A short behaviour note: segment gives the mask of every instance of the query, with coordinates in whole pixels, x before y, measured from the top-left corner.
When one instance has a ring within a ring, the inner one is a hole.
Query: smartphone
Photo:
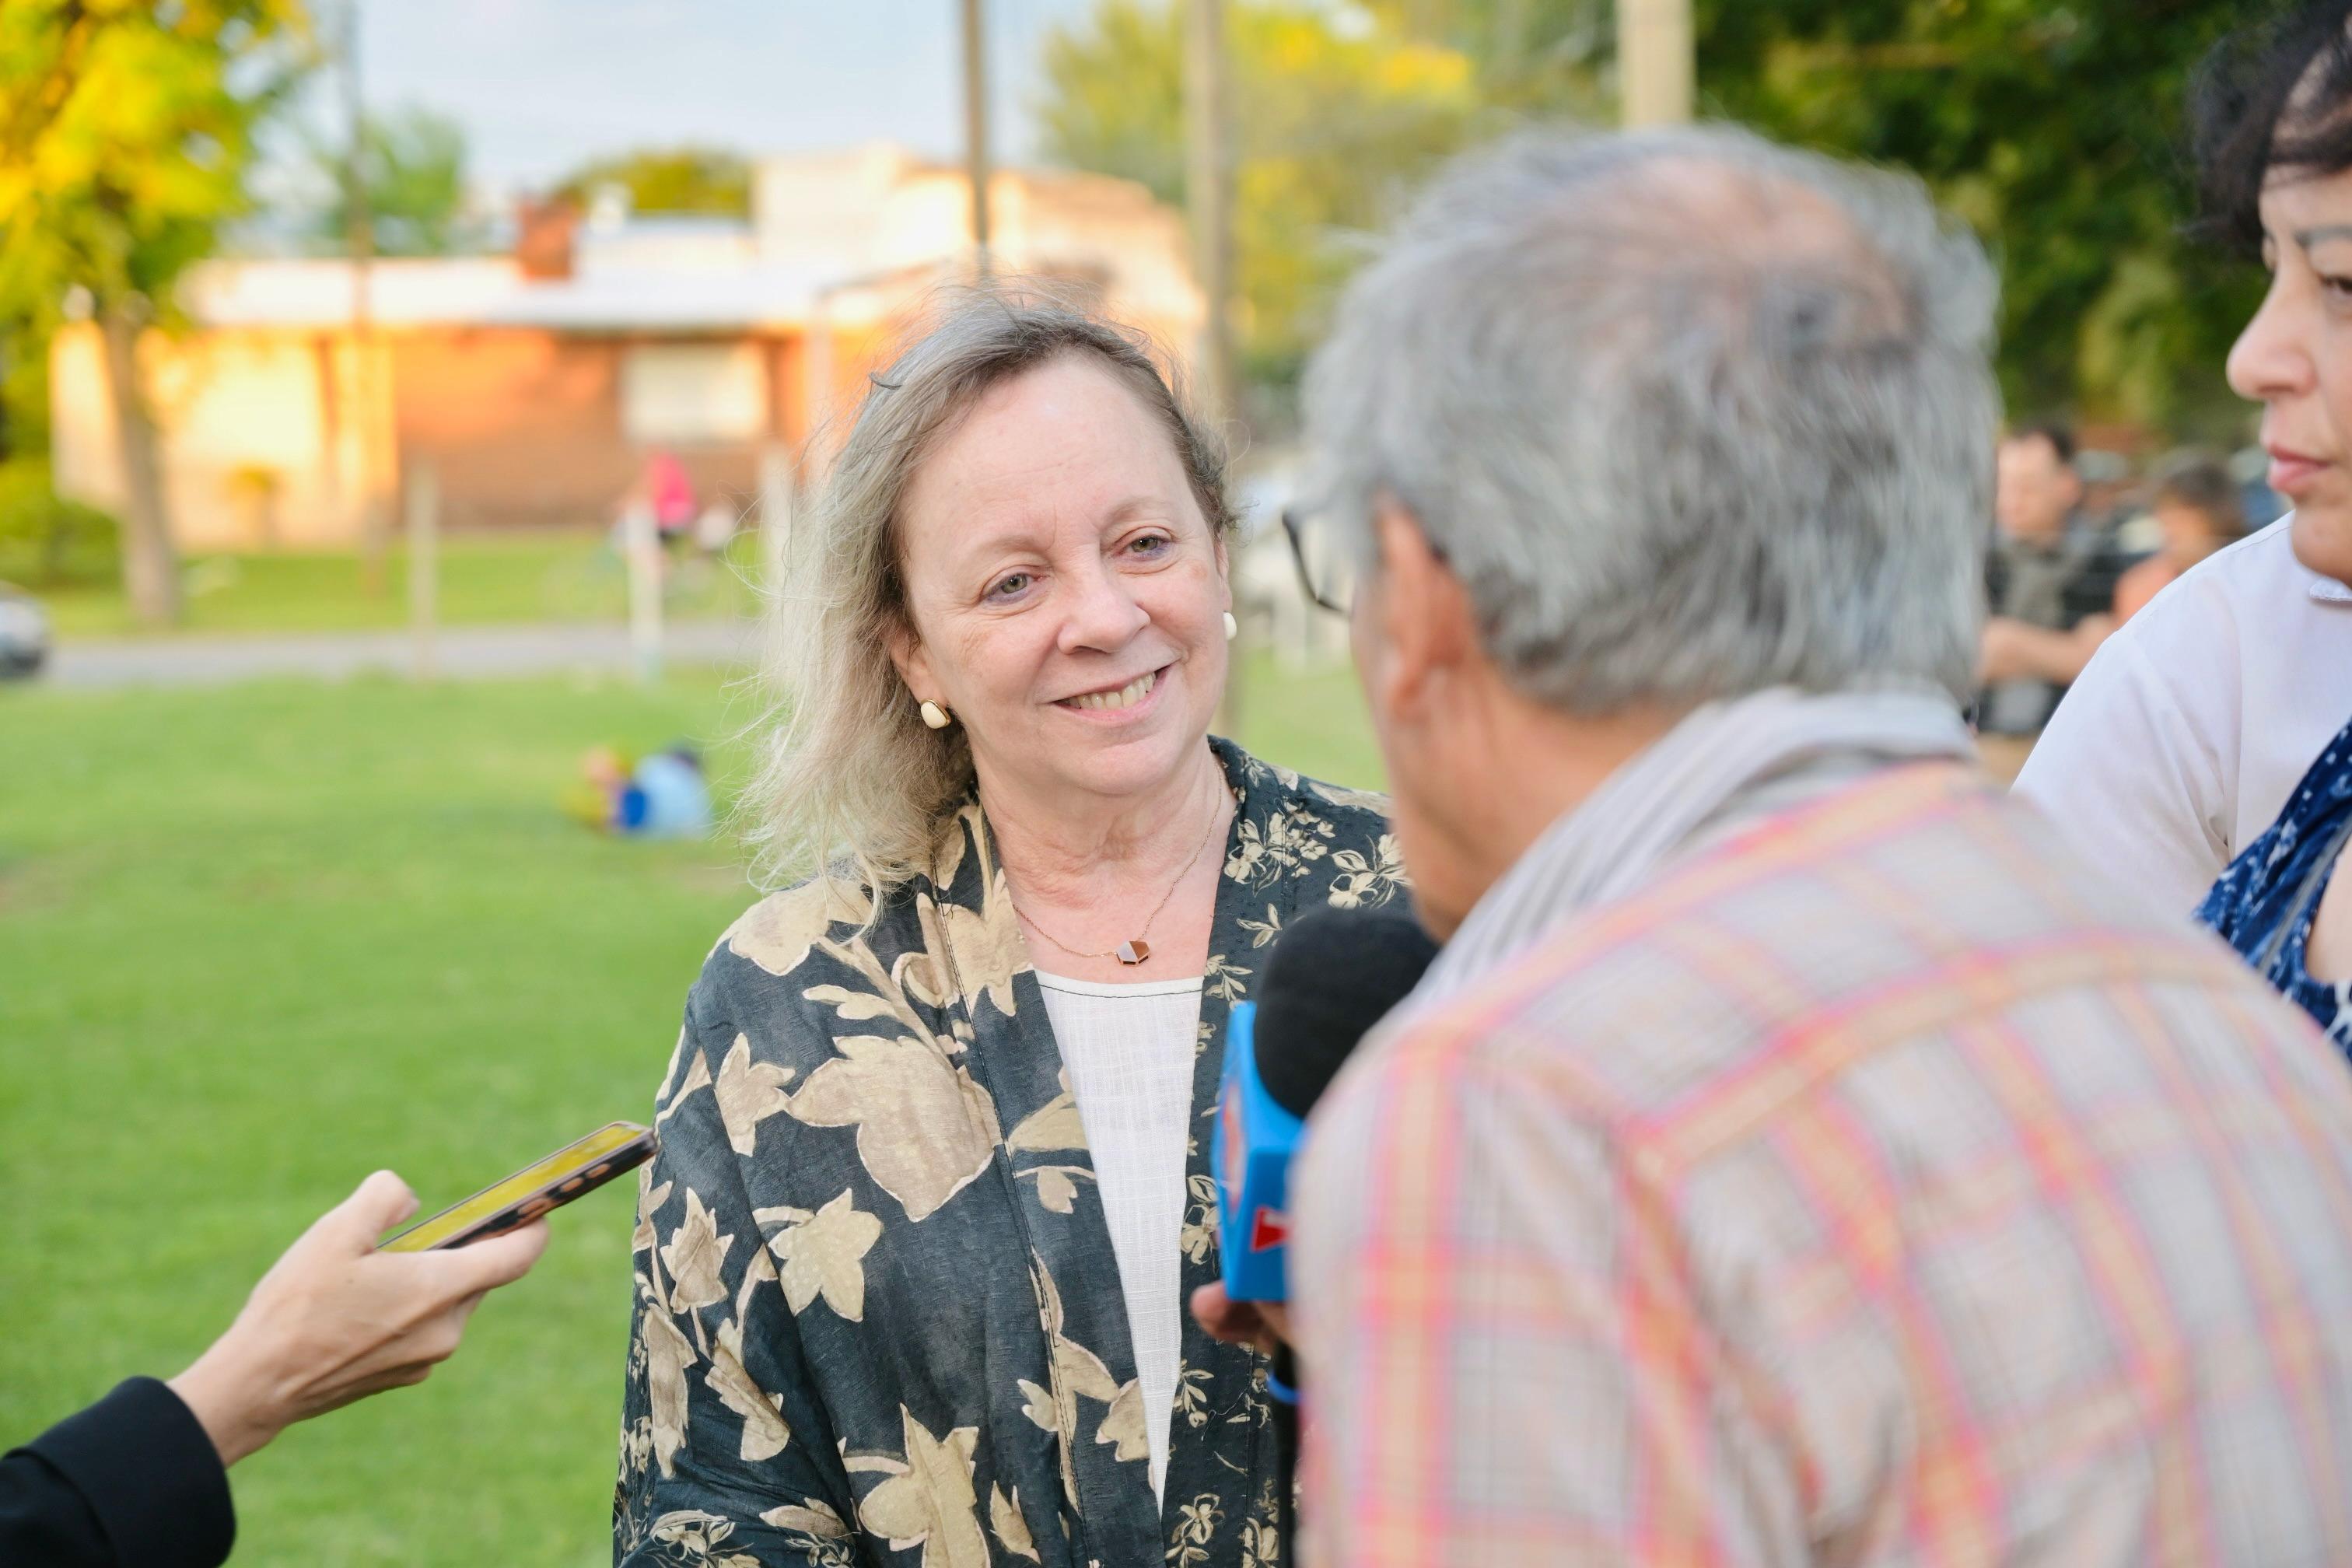
[[[378,1250],[413,1252],[455,1247],[519,1228],[651,1159],[659,1147],[656,1132],[642,1125],[618,1121],[556,1152],[381,1243]]]

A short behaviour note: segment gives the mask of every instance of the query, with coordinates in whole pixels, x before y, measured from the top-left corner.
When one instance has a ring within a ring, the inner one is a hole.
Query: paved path
[[[272,676],[341,679],[370,673],[412,674],[416,665],[417,644],[406,631],[278,635],[192,636],[152,638],[60,639],[38,681],[56,686],[215,685]],[[435,668],[439,676],[459,679],[513,677],[579,671],[632,671],[636,662],[625,627],[591,625],[534,625],[445,628],[435,640]],[[670,664],[745,666],[756,658],[757,636],[749,623],[687,622],[667,627],[664,658]]]

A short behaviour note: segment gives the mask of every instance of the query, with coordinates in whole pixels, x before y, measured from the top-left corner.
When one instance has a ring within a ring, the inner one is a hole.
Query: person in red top
[[[645,493],[660,535],[666,540],[677,535],[692,525],[697,510],[695,491],[690,479],[677,458],[667,450],[656,449],[648,458],[643,480]]]

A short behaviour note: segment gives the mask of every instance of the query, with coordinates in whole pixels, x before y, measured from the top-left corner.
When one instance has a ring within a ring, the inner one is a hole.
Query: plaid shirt
[[[2304,1018],[2170,911],[2145,911],[2074,865],[2053,826],[1953,767],[1900,768],[1753,826],[1668,867],[1641,893],[1571,918],[1543,942],[1360,1051],[1318,1111],[1297,1178],[1292,1275],[1310,1404],[1302,1514],[1310,1564],[1520,1568],[1534,1563],[2311,1563],[2352,1562],[2352,1081]]]

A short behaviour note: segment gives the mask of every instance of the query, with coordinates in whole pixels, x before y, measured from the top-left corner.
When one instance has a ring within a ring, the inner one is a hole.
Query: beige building
[[[821,455],[887,349],[971,264],[969,185],[962,174],[879,145],[835,154],[769,159],[756,168],[751,220],[628,216],[603,203],[583,220],[548,210],[525,216],[514,256],[378,261],[363,276],[343,259],[220,260],[191,269],[181,296],[193,330],[142,342],[141,365],[160,430],[168,507],[179,542],[194,549],[339,544],[358,536],[366,507],[393,517],[404,475],[424,461],[436,468],[446,525],[461,528],[610,521],[654,450],[672,452],[704,497],[751,504],[763,452]],[[1093,175],[1003,170],[991,180],[992,257],[1001,274],[1040,278],[1150,334],[1179,364],[1191,361],[1204,313],[1189,269],[1182,218],[1132,184]],[[58,333],[51,362],[55,473],[62,492],[119,510],[125,487],[97,331],[83,323]]]

